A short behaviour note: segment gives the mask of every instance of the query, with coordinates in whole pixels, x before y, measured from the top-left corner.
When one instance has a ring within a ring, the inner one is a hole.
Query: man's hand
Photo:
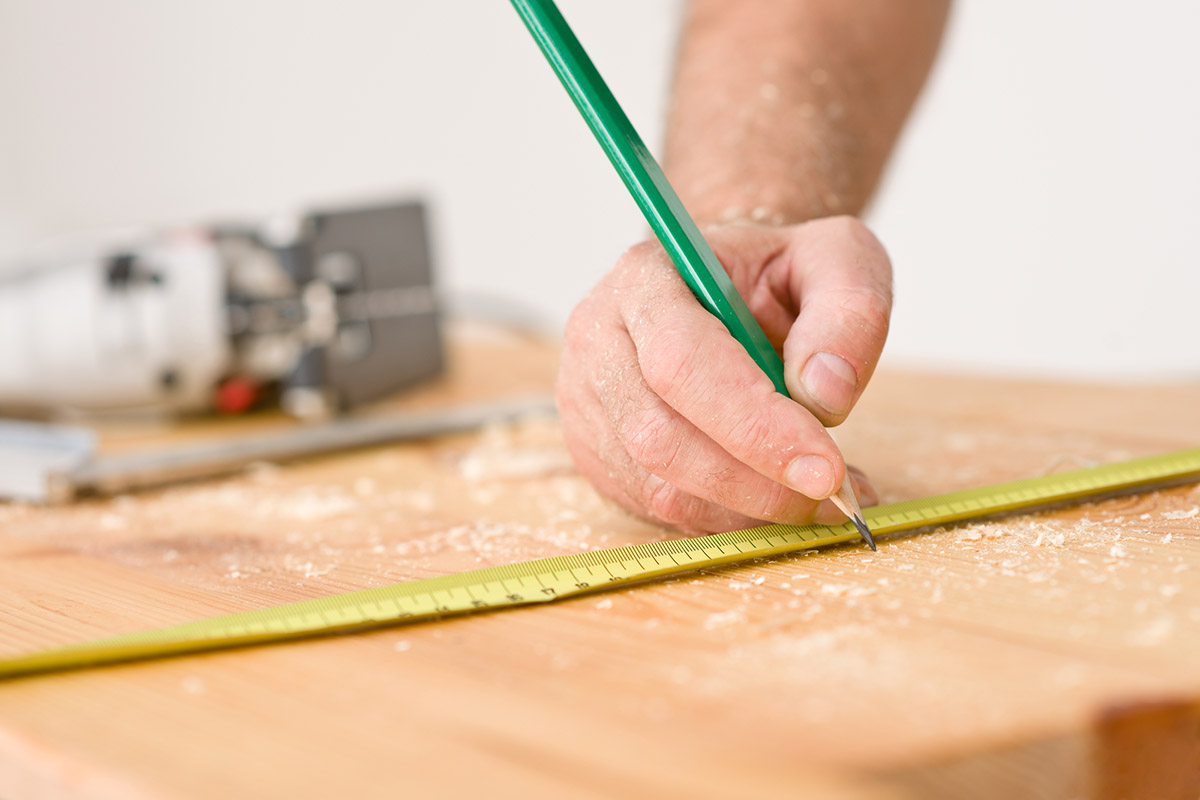
[[[796,523],[843,518],[831,505],[817,502],[839,489],[847,466],[826,428],[844,421],[871,376],[886,338],[891,305],[891,268],[887,256],[873,235],[852,217],[833,217],[784,228],[739,224],[709,227],[704,234],[783,360],[791,400],[783,396],[718,319],[700,305],[656,242],[634,246],[574,311],[567,327],[556,395],[567,444],[580,472],[605,494],[639,516],[693,533],[728,530],[770,521]],[[860,475],[851,471],[862,500],[874,502],[874,492]]]
[[[604,493],[639,515],[692,532],[728,530],[763,520],[794,522],[844,520],[830,503],[818,503],[840,487],[847,467],[825,427],[844,420],[872,374],[886,336],[891,304],[891,271],[887,257],[871,233],[848,215],[862,212],[934,57],[949,1],[837,0],[689,0],[678,52],[665,148],[665,171],[693,219],[705,222],[752,219],[775,227],[739,224],[706,228],[707,238],[771,341],[782,351],[790,399],[781,395],[722,324],[699,304],[656,243],[633,247],[575,311],[567,328],[557,394],[566,439],[579,470]],[[875,494],[861,479],[857,488],[870,501]]]

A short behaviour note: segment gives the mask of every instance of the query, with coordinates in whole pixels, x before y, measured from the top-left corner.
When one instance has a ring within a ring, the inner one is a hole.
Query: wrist
[[[853,209],[847,208],[836,198],[830,198],[830,202],[805,204],[782,202],[772,203],[768,201],[758,202],[737,201],[726,203],[696,201],[697,210],[688,209],[699,226],[703,228],[712,225],[735,225],[740,224],[780,228],[796,225],[822,218],[847,215],[857,216]]]
[[[857,187],[853,168],[836,169],[814,158],[790,157],[774,149],[763,148],[717,165],[717,159],[709,158],[688,162],[683,159],[668,159],[668,174],[690,214],[701,224],[746,222],[771,226],[794,225],[825,217],[860,214],[868,199],[869,189]],[[851,160],[838,160],[838,164],[853,165]]]

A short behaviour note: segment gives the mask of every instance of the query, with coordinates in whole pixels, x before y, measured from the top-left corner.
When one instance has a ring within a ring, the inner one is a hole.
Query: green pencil
[[[552,0],[510,0],[637,203],[653,231],[699,302],[725,325],[774,384],[776,390],[788,397],[782,361],[662,172]],[[847,478],[830,499],[848,516],[872,550],[876,547]]]

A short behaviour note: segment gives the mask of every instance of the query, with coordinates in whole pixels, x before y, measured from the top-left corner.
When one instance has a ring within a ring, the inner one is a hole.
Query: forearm
[[[836,214],[861,212],[876,187],[887,158],[932,63],[950,0],[691,0],[681,40],[668,125],[665,168],[688,210],[701,222],[743,219],[782,224]]]

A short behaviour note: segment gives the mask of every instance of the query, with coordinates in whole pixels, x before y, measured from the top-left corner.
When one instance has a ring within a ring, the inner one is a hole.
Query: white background
[[[111,226],[197,222],[374,198],[421,195],[433,203],[439,281],[446,290],[487,290],[526,300],[558,322],[623,249],[644,234],[644,222],[507,2],[500,0],[205,0],[0,0],[0,257],[12,258],[48,237]],[[886,362],[1109,379],[1200,375],[1200,75],[1195,39],[1200,5],[1169,3],[963,0],[955,9],[940,61],[868,219],[894,257],[898,301]],[[560,5],[648,144],[659,144],[679,0],[563,0]]]

